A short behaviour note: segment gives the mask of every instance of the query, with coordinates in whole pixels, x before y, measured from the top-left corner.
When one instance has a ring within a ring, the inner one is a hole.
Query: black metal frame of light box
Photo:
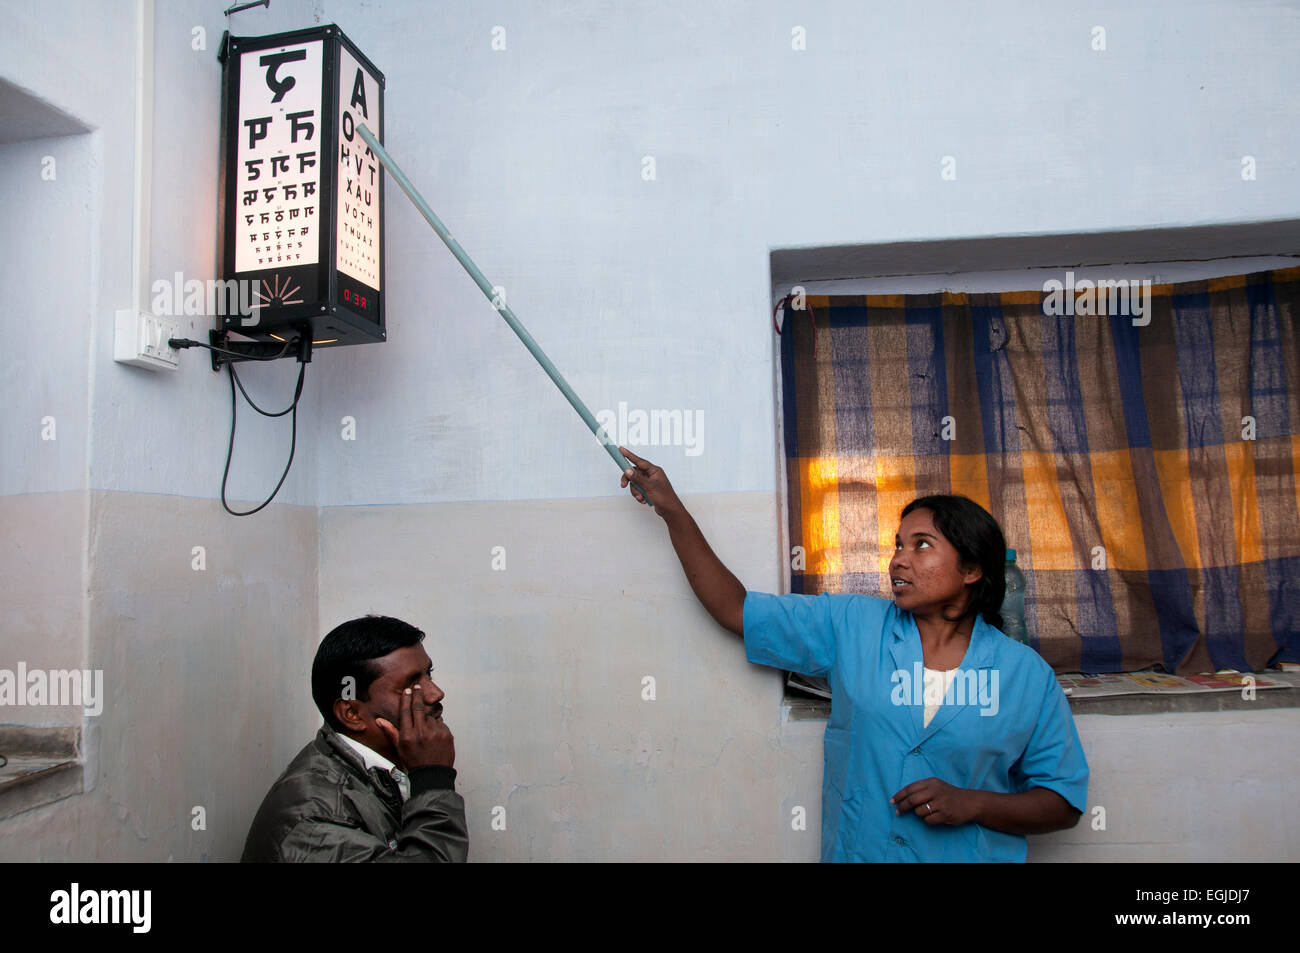
[[[276,307],[270,317],[262,307],[256,327],[245,326],[239,314],[222,316],[222,327],[209,336],[213,345],[254,354],[263,351],[248,342],[230,342],[227,334],[232,331],[278,350],[284,344],[271,334],[285,331],[304,336],[317,347],[340,346],[386,340],[384,208],[385,177],[380,164],[379,189],[379,291],[337,271],[337,233],[336,202],[338,178],[339,57],[342,46],[376,79],[378,87],[379,142],[383,143],[385,76],[334,24],[324,26],[258,37],[224,35],[218,57],[223,66],[221,114],[219,246],[222,252],[222,278],[260,281],[274,274],[290,274],[305,292],[302,304]],[[238,148],[238,96],[241,54],[311,41],[323,40],[320,127],[320,173],[319,204],[324,222],[318,224],[318,255],[316,264],[235,272],[235,231],[239,213],[239,195],[233,194]],[[340,301],[343,283],[375,295],[374,315],[358,312]],[[212,352],[214,371],[221,362],[240,359]]]

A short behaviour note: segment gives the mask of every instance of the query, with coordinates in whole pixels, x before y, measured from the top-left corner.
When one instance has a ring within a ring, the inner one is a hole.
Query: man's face
[[[421,643],[401,648],[370,662],[381,672],[369,686],[366,700],[335,701],[335,714],[349,731],[370,747],[396,763],[400,763],[389,736],[375,721],[381,717],[400,731],[400,701],[407,687],[419,695],[428,709],[428,716],[441,721],[444,693],[433,681],[431,661]]]

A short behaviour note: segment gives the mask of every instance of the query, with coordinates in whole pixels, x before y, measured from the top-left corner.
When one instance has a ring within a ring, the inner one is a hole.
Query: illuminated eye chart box
[[[220,317],[222,329],[260,340],[282,340],[296,332],[309,332],[316,345],[325,346],[381,341],[386,337],[384,314],[383,168],[355,129],[363,122],[383,144],[384,77],[334,24],[263,37],[225,36],[219,58],[223,66],[221,165],[221,223],[222,277],[227,281],[249,282],[256,311],[244,315],[233,309]]]

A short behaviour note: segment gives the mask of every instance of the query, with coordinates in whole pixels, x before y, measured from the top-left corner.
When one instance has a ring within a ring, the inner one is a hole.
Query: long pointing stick
[[[566,398],[623,472],[634,467],[608,437],[601,437],[601,429],[590,411],[504,301],[497,303],[492,286],[473,261],[465,252],[365,124],[359,124],[356,128],[361,137],[428,222]],[[645,502],[649,499],[644,490],[636,484],[632,483]]]

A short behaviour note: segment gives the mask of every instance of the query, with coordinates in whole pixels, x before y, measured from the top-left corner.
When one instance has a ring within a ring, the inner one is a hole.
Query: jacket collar
[[[316,739],[316,745],[325,753],[341,761],[354,773],[363,778],[369,778],[366,766],[358,753],[344,741],[342,737],[327,725],[323,725],[318,732]]]
[[[379,769],[385,772],[391,772],[395,770],[400,770],[397,765],[378,752],[344,734],[336,732],[334,736],[354,752],[361,760],[367,771],[373,768]]]

